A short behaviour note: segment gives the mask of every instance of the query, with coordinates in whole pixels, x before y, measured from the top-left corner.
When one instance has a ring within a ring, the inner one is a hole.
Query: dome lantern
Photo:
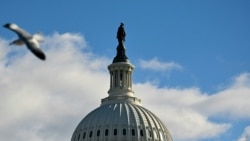
[[[102,99],[102,105],[105,104],[120,101],[124,101],[131,102],[135,104],[139,104],[140,105],[141,100],[135,97],[134,98],[134,93],[132,89],[132,75],[134,68],[134,66],[130,63],[128,58],[126,55],[126,51],[124,43],[126,34],[123,23],[121,23],[118,29],[117,34],[118,44],[117,49],[117,53],[113,60],[112,64],[109,65],[108,68],[110,75],[110,88],[108,92],[109,96],[106,98]]]

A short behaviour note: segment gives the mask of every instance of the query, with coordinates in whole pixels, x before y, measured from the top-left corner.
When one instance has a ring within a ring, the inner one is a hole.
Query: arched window
[[[117,86],[118,82],[118,72],[116,71],[115,70],[114,79],[115,88],[119,86]]]
[[[118,132],[118,130],[116,129],[114,129],[114,136],[117,136]]]
[[[83,137],[84,140],[86,136],[86,132],[84,132]]]
[[[135,136],[135,129],[132,129],[131,134],[132,132],[132,136]]]
[[[100,135],[100,130],[97,130],[97,137],[101,136]]]
[[[140,129],[140,136],[143,136],[143,131],[144,130]]]
[[[108,129],[105,129],[105,136],[108,136]]]
[[[124,83],[123,85],[123,78],[124,80],[123,75],[123,71],[121,69],[119,73],[120,73],[120,79],[119,86],[122,87],[123,87]]]
[[[126,134],[126,130],[127,129],[123,128],[123,133],[124,137]]]
[[[90,131],[89,136],[91,139],[93,131]]]
[[[112,71],[110,74],[110,87],[113,88],[114,82],[114,76]]]

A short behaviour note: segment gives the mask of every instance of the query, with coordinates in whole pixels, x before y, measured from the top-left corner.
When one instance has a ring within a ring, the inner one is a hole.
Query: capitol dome
[[[154,114],[150,111],[145,108],[141,104],[141,100],[135,97],[132,88],[132,74],[134,67],[129,61],[125,53],[125,48],[124,44],[125,38],[125,31],[122,24],[118,29],[117,36],[119,43],[117,47],[117,54],[112,63],[108,68],[110,75],[110,88],[108,92],[109,96],[101,100],[101,105],[88,114],[78,125],[75,130],[72,136],[71,141],[173,141],[169,131],[160,119]]]

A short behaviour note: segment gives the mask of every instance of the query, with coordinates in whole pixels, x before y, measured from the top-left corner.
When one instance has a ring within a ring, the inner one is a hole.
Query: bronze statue
[[[113,59],[113,63],[120,62],[129,62],[127,55],[126,57],[126,52],[125,45],[124,45],[126,33],[124,28],[124,24],[122,23],[121,23],[118,29],[116,38],[118,39],[118,45],[116,49],[117,49],[117,53],[115,58]]]
[[[117,37],[119,44],[123,44],[124,41],[125,43],[125,39],[126,33],[124,27],[124,25],[125,24],[121,23],[118,29],[117,33]]]

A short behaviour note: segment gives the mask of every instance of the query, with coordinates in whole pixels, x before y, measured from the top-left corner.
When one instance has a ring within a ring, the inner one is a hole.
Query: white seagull
[[[34,34],[33,36],[29,33],[27,32],[23,29],[17,26],[16,24],[12,23],[8,23],[3,26],[13,31],[18,35],[19,39],[15,40],[14,41],[10,43],[10,45],[14,44],[15,45],[22,45],[26,44],[27,48],[35,55],[42,60],[45,60],[46,58],[45,54],[44,53],[39,47],[39,42],[43,42],[44,41],[43,36],[39,33]]]

